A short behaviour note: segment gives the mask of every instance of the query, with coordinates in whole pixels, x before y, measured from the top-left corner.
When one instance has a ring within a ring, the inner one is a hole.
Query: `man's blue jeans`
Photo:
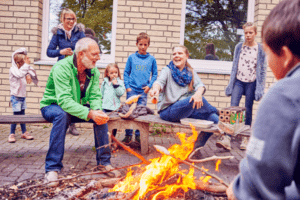
[[[209,104],[205,98],[203,96],[203,105],[200,109],[193,108],[193,101],[189,102],[191,98],[192,97],[188,97],[188,98],[178,101],[173,104],[160,112],[160,117],[164,120],[174,122],[180,122],[180,119],[187,118],[191,118],[205,120],[213,121],[216,125],[219,121],[219,118],[217,114],[217,109]],[[194,146],[194,149],[204,146],[207,141],[212,134],[213,136],[213,133],[207,132],[201,132],[198,136]]]
[[[127,92],[127,99],[131,97],[131,96],[138,95],[142,95],[139,99],[137,103],[137,105],[141,105],[146,106],[147,104],[147,94],[143,92],[139,92],[132,90],[129,92]],[[125,132],[126,132],[125,136],[132,136],[133,132],[133,129],[126,129]],[[136,136],[140,136],[140,131],[138,130],[136,130],[135,133]]]
[[[242,95],[245,95],[245,101],[246,113],[246,117],[245,124],[247,125],[251,125],[252,121],[252,114],[253,104],[255,99],[256,81],[252,82],[243,82],[239,80],[236,80],[234,85],[231,97],[231,106],[239,106],[240,101],[242,97]]]
[[[86,121],[71,115],[64,111],[60,106],[54,104],[42,108],[41,111],[42,114],[45,119],[53,124],[53,126],[50,135],[49,149],[46,156],[46,163],[45,167],[46,173],[49,171],[60,171],[63,167],[62,161],[64,153],[65,138],[67,129],[71,122],[73,123],[80,122],[86,122]],[[108,147],[98,149],[98,147],[105,145],[109,143],[108,133],[108,128],[107,124],[102,125],[98,125],[91,120],[89,120],[90,123],[94,123],[94,138],[95,142],[96,154],[97,165],[103,165],[105,166],[110,164],[111,153],[110,152],[110,148]]]

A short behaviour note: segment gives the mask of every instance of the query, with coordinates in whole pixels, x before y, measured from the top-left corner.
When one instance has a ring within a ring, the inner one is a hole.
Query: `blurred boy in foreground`
[[[268,65],[271,69],[278,82],[274,84],[263,98],[260,104],[250,140],[247,149],[246,157],[240,162],[240,173],[231,184],[227,191],[228,199],[300,199],[299,193],[300,189],[300,98],[299,88],[300,84],[300,14],[300,0],[282,0],[271,12],[263,24],[262,31],[263,46],[267,56]]]

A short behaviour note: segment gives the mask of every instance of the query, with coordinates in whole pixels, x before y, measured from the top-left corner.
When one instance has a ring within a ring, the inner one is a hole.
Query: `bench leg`
[[[138,129],[140,130],[141,148],[141,154],[144,155],[148,153],[149,149],[149,123],[139,123]]]

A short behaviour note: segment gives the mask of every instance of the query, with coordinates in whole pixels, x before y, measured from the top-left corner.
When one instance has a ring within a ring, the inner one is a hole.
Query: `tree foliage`
[[[222,60],[228,61],[232,61],[235,45],[241,41],[241,36],[237,35],[237,29],[241,29],[243,24],[246,22],[247,16],[248,0],[187,0],[186,7],[185,44],[189,50],[191,58],[196,59],[204,59],[206,53],[205,50],[205,45],[208,43],[214,43],[217,56]]]
[[[74,11],[77,17],[77,23],[83,23],[85,26],[94,30],[96,34],[96,36],[99,40],[99,44],[105,53],[110,53],[111,39],[112,22],[112,18],[113,0],[64,0],[60,8],[68,8]]]

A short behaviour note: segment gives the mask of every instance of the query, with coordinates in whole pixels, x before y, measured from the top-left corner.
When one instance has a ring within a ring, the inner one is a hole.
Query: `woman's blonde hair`
[[[106,68],[104,73],[104,77],[108,77],[109,79],[108,73],[109,69],[113,67],[117,69],[118,73],[118,76],[121,80],[121,76],[119,68],[117,64],[115,63],[112,63],[108,64]]]
[[[74,15],[74,20],[77,24],[77,19],[76,15],[72,10],[68,8],[64,8],[64,10],[63,8],[60,15],[60,19],[62,23],[63,23],[65,15],[66,14],[70,14]]]
[[[194,89],[193,84],[194,86],[194,75],[192,66],[187,62],[186,63],[186,67],[187,65],[188,69],[192,74],[192,79],[190,83],[189,84],[189,91],[193,91]],[[180,47],[178,48],[183,48],[188,58],[189,56],[189,52],[187,48],[183,45],[176,45],[174,46],[173,46],[172,50],[173,52],[175,48]]]
[[[19,69],[21,67],[24,65],[25,61],[26,55],[22,53],[18,53],[14,55],[14,61]]]
[[[244,24],[242,28],[245,29],[247,27],[253,27],[256,34],[257,32],[257,26],[252,22],[248,22]]]

